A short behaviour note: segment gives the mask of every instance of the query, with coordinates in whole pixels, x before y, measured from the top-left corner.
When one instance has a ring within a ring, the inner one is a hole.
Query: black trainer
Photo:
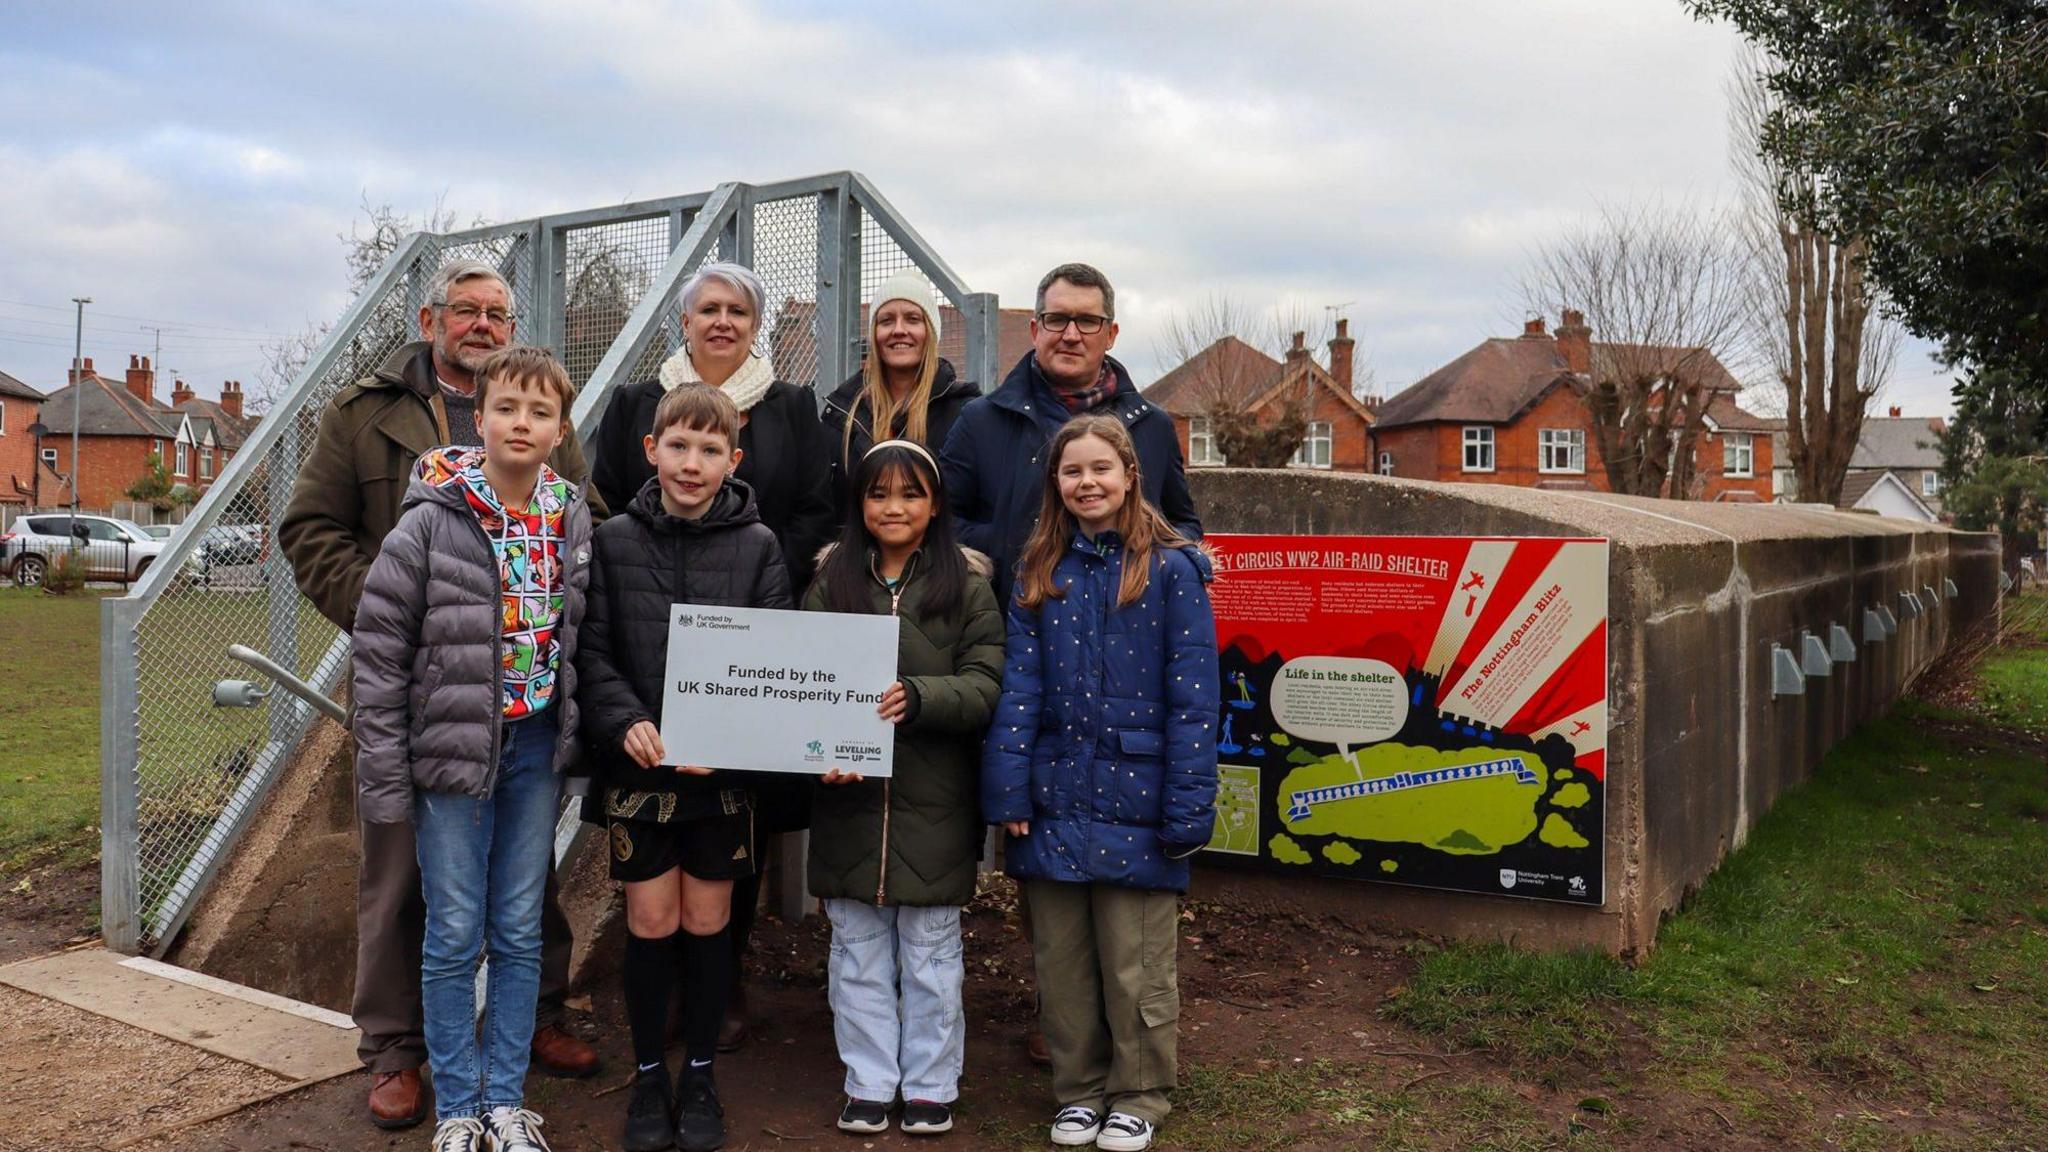
[[[858,1099],[849,1097],[837,1121],[838,1130],[854,1133],[868,1134],[886,1131],[889,1126],[888,1104]]]
[[[908,1135],[937,1135],[951,1130],[954,1125],[951,1104],[922,1100],[910,1100],[905,1102],[900,1121],[901,1130]]]
[[[662,1152],[673,1147],[676,1130],[667,1075],[664,1067],[638,1071],[631,1086],[623,1140],[625,1152]]]
[[[722,1117],[723,1113],[712,1074],[708,1069],[693,1069],[686,1066],[679,1076],[676,1097],[676,1145],[684,1152],[712,1152],[724,1143],[725,1133]]]

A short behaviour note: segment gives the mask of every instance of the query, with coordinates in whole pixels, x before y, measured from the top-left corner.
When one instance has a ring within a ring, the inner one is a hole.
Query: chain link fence
[[[941,288],[947,348],[980,350],[973,324],[954,324],[960,308],[994,317],[994,297],[971,294],[857,174],[842,173],[768,186],[723,185],[713,193],[408,240],[372,279],[296,384],[266,417],[188,519],[188,525],[130,596],[105,601],[102,636],[103,930],[112,948],[162,954],[314,721],[313,709],[280,690],[249,710],[212,707],[214,683],[251,674],[226,654],[232,644],[255,648],[328,695],[341,695],[348,640],[300,595],[276,541],[278,524],[327,402],[417,337],[423,286],[442,263],[462,256],[498,267],[512,287],[520,339],[551,344],[583,391],[574,411],[587,435],[615,386],[652,375],[681,344],[678,293],[689,273],[710,259],[736,259],[755,268],[769,289],[757,350],[772,356],[782,378],[828,389],[857,364],[863,302],[894,270],[918,264]],[[199,542],[231,537],[254,542],[233,564],[204,562]],[[883,220],[916,250],[863,225]]]

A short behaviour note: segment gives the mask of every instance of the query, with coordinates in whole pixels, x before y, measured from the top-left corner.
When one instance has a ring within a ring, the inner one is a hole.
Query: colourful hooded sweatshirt
[[[572,492],[570,484],[543,463],[534,492],[524,509],[507,510],[483,473],[484,451],[480,448],[443,447],[422,454],[417,465],[417,478],[436,487],[458,487],[489,541],[499,568],[501,598],[503,717],[512,721],[538,713],[554,702],[561,654],[559,627],[565,598],[560,553],[564,540],[564,517]]]

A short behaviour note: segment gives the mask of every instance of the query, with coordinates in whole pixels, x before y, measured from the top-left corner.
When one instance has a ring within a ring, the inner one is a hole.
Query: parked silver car
[[[0,578],[10,577],[23,586],[41,586],[60,554],[73,552],[85,566],[87,580],[130,582],[140,577],[170,543],[155,538],[131,521],[96,515],[55,513],[21,516],[7,533],[0,535]]]

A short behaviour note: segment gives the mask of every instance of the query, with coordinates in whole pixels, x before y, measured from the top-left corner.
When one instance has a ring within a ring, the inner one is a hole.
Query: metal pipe
[[[229,656],[262,672],[288,691],[344,726],[348,719],[346,710],[339,704],[278,664],[266,655],[244,645],[236,644],[226,649]]]

